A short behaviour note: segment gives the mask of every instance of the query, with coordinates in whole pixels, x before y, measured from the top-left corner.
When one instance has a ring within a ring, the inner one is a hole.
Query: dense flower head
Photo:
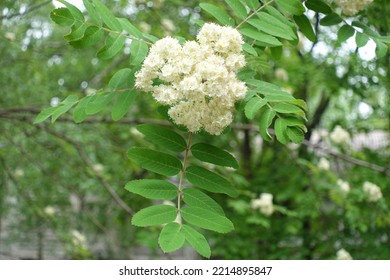
[[[259,209],[261,213],[267,216],[273,215],[272,214],[274,210],[273,207],[273,195],[268,193],[262,193],[259,199],[255,199],[251,201],[251,208],[255,210]]]
[[[168,113],[176,124],[185,126],[191,132],[197,132],[203,129],[210,134],[218,135],[233,121],[234,104],[239,100],[244,98],[247,90],[246,84],[238,80],[236,76],[237,71],[245,66],[245,58],[242,52],[243,41],[239,32],[231,27],[224,27],[211,23],[206,23],[202,28],[197,36],[197,41],[187,41],[182,46],[176,38],[166,37],[158,41],[152,46],[148,55],[145,59],[141,69],[136,75],[136,87],[142,90],[152,92],[154,98],[158,103],[170,106]]]
[[[367,197],[367,200],[371,202],[375,202],[379,200],[383,197],[380,187],[370,182],[365,181],[363,185],[363,189]]]
[[[367,5],[371,4],[374,0],[331,0],[328,2],[334,2],[340,7],[342,11],[345,15],[352,16],[365,9]]]

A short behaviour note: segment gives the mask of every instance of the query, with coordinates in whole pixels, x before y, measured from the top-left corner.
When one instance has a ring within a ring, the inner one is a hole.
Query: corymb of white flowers
[[[170,37],[164,38],[158,41],[152,46],[148,55],[145,59],[141,69],[136,74],[136,87],[142,90],[152,92],[153,96],[158,103],[170,106],[168,114],[176,124],[185,126],[191,132],[198,132],[203,130],[212,135],[219,135],[233,120],[234,104],[244,98],[247,90],[246,85],[236,77],[237,71],[245,66],[245,58],[242,52],[243,39],[238,31],[230,27],[223,27],[213,23],[205,23],[197,36],[197,41],[186,41],[182,47],[178,40]]]

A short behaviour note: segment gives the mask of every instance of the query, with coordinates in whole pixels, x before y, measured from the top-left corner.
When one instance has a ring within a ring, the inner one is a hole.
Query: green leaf
[[[276,112],[283,113],[296,113],[302,111],[301,108],[298,107],[294,105],[285,103],[278,103],[273,106],[273,108]]]
[[[306,15],[303,14],[299,16],[294,16],[294,20],[303,34],[311,41],[314,42],[316,41],[316,34],[315,34],[312,26],[309,20],[306,16]]]
[[[325,26],[330,26],[335,25],[341,22],[342,22],[342,18],[338,15],[335,13],[330,13],[320,20],[320,25]]]
[[[357,45],[357,47],[361,48],[361,47],[365,46],[368,42],[370,38],[365,34],[360,32],[356,32],[355,40]]]
[[[84,22],[85,21],[84,17],[82,13],[78,8],[71,4],[63,0],[56,0],[66,6],[68,8],[74,19]]]
[[[241,2],[240,0],[225,0],[225,1],[229,6],[237,17],[240,19],[245,19],[247,16],[247,11],[245,7]]]
[[[109,34],[106,40],[105,45],[105,46],[98,51],[97,56],[98,58],[103,59],[109,59],[115,56],[123,47],[125,43],[125,37],[119,34],[113,35],[115,34]]]
[[[102,19],[101,19],[99,14],[96,10],[94,6],[91,2],[90,0],[83,0],[84,5],[86,9],[87,10],[89,15],[94,22],[99,26],[103,25],[102,24]]]
[[[290,40],[298,39],[297,38],[290,26],[281,21],[277,18],[269,14],[264,12],[261,12],[257,14],[257,18],[255,19],[251,19],[247,22],[257,28],[259,30],[274,36]]]
[[[37,124],[42,122],[49,118],[54,112],[56,109],[56,107],[50,107],[43,110],[38,114],[34,120],[33,124]]]
[[[123,118],[129,110],[129,108],[134,102],[137,96],[136,91],[133,91],[129,90],[127,91],[119,92],[115,93],[116,99],[111,112],[111,116],[114,121],[117,121]]]
[[[227,218],[209,210],[198,207],[186,207],[181,210],[182,218],[187,222],[196,226],[206,229],[221,233],[226,233],[234,230],[234,226],[231,221]]]
[[[175,222],[171,222],[171,223],[166,224],[161,231],[158,240],[161,249],[162,249],[164,253],[167,253],[172,252],[177,250],[183,246],[185,241],[185,235],[182,231],[182,225],[179,224]]]
[[[113,98],[115,93],[106,93],[102,95],[96,95],[98,94],[93,95],[87,105],[85,111],[87,115],[92,115],[97,113],[106,108],[109,103]]]
[[[375,43],[376,43],[376,47],[375,51],[377,58],[381,58],[385,56],[388,50],[388,46],[380,41],[376,39],[374,39]]]
[[[282,118],[278,118],[275,122],[275,134],[278,141],[283,144],[287,144],[288,142],[288,137],[286,132],[287,128],[287,126],[283,119]]]
[[[196,251],[202,256],[206,258],[210,258],[211,254],[210,246],[209,245],[205,237],[200,233],[191,227],[187,225],[182,225],[182,231],[185,235],[186,239],[195,250]]]
[[[215,18],[223,25],[234,26],[235,24],[234,20],[222,9],[214,5],[206,3],[201,3],[199,6],[205,11]]]
[[[236,159],[229,153],[226,151],[212,145],[204,143],[199,143],[197,144],[196,144],[191,147],[191,151],[194,157],[202,161],[210,163],[217,165],[230,167],[235,168],[239,168],[238,163]]]
[[[125,18],[118,18],[119,22],[121,23],[122,27],[128,34],[140,39],[144,38],[142,32],[129,22],[129,20]]]
[[[305,11],[305,9],[301,2],[297,0],[276,0],[276,2],[280,7],[283,10],[293,15],[300,15],[304,13]]]
[[[243,48],[243,50],[249,54],[256,56],[258,56],[257,52],[256,52],[255,48],[247,43],[244,43]]]
[[[265,46],[281,46],[282,44],[278,39],[273,36],[266,34],[260,31],[255,30],[250,28],[240,28],[238,31],[243,35],[250,38],[255,40],[261,43]]]
[[[194,188],[187,188],[183,190],[183,199],[186,204],[191,207],[198,207],[210,210],[211,211],[218,213],[220,215],[224,216],[225,214],[222,208],[217,202],[207,195],[199,190],[198,190]]]
[[[167,205],[154,205],[156,206],[151,206],[143,209],[139,211],[133,216],[132,220],[132,224],[136,226],[142,227],[165,224],[172,222],[176,219],[178,211],[179,210],[175,207]]]
[[[68,111],[71,107],[78,102],[78,97],[75,95],[70,95],[57,106],[51,117],[51,122],[54,123],[58,118],[59,117]]]
[[[284,93],[278,86],[271,83],[266,82],[258,80],[252,79],[251,80],[247,80],[246,83],[247,84],[251,86],[255,87],[256,92],[258,92],[264,94],[270,94],[272,93],[277,94]]]
[[[120,22],[118,20],[112,13],[103,3],[98,0],[92,0],[94,4],[97,11],[101,17],[104,23],[111,29],[115,31],[122,32],[122,26]]]
[[[328,14],[332,12],[332,10],[326,3],[321,0],[308,0],[305,2],[305,6],[309,9],[319,13]]]
[[[141,41],[133,40],[130,46],[131,56],[131,65],[140,65],[148,54],[149,49],[147,44]]]
[[[269,133],[268,131],[268,127],[271,125],[273,120],[277,113],[269,108],[267,108],[261,113],[259,121],[259,131],[262,137],[265,141],[269,141],[273,139],[272,138]]]
[[[287,135],[289,139],[293,142],[297,144],[301,143],[304,139],[304,134],[302,130],[296,127],[287,127],[286,132]]]
[[[245,0],[246,3],[250,9],[254,11],[255,10],[259,7],[259,1],[257,0]]]
[[[91,26],[87,27],[82,38],[77,40],[71,41],[68,43],[75,48],[86,48],[90,47],[94,45],[102,39],[104,35],[104,31],[100,28],[96,26]]]
[[[291,116],[289,117],[283,117],[284,123],[285,121],[286,126],[291,127],[297,126],[301,129],[306,132],[307,130],[303,121],[295,117],[291,117]]]
[[[350,26],[351,25],[345,24],[339,30],[337,36],[338,36],[338,40],[339,42],[343,42],[345,41],[351,37],[355,34],[355,29]]]
[[[381,36],[375,31],[370,28],[370,27],[363,23],[359,21],[353,21],[352,24],[352,26],[355,26],[361,28],[364,32],[367,35],[371,37],[380,39]]]
[[[86,28],[87,30],[87,26],[85,23],[81,23],[77,22],[73,25],[72,24],[71,31],[63,37],[69,41],[74,41],[82,39],[84,35]]]
[[[142,196],[146,198],[151,199],[170,200],[176,198],[178,195],[178,188],[173,184],[163,180],[151,179],[144,179],[140,180],[135,180],[131,181],[126,184],[125,189],[131,192]]]
[[[275,18],[281,22],[282,22],[286,25],[290,26],[290,27],[293,31],[295,34],[295,25],[293,22],[289,21],[287,17],[280,12],[275,8],[271,6],[267,6],[264,10],[269,14],[273,16]]]
[[[202,167],[196,166],[191,166],[186,169],[186,177],[189,182],[198,187],[210,192],[217,193],[223,193],[233,197],[237,196],[237,191],[231,184],[227,179]]]
[[[53,21],[59,25],[64,26],[70,26],[74,23],[75,19],[67,8],[59,8],[51,11],[50,16],[50,17]]]
[[[116,89],[129,88],[133,86],[134,84],[134,75],[135,71],[133,69],[127,68],[123,68],[115,73],[110,80],[108,84],[108,87],[112,89]]]
[[[253,119],[260,108],[267,104],[267,100],[261,98],[257,96],[256,96],[252,98],[247,102],[247,103],[244,110],[245,110],[245,114],[248,119]]]
[[[141,167],[162,175],[169,176],[173,176],[179,173],[182,167],[181,162],[177,158],[165,153],[159,152],[144,148],[139,148],[135,147],[129,149],[127,154],[128,158],[140,165]]]
[[[138,131],[145,135],[146,139],[151,142],[167,149],[174,152],[181,152],[185,150],[187,145],[185,141],[182,136],[177,133],[169,128],[151,124],[141,124],[136,127]]]
[[[87,117],[86,108],[88,104],[93,98],[93,96],[87,96],[83,98],[82,98],[74,109],[73,112],[73,118],[76,123],[79,123],[83,121]]]

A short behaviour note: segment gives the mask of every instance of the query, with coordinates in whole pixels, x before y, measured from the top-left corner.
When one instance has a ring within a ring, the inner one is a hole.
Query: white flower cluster
[[[76,230],[72,230],[71,233],[72,238],[72,242],[75,246],[86,247],[86,239],[85,235],[81,234],[80,232]]]
[[[178,40],[170,37],[164,38],[158,41],[151,47],[150,52],[144,61],[141,69],[136,75],[136,88],[152,92],[157,102],[171,107],[168,113],[175,123],[187,127],[190,132],[197,132],[203,129],[210,134],[219,135],[232,122],[235,102],[244,98],[247,90],[246,84],[238,80],[236,76],[237,71],[245,66],[245,58],[242,52],[243,39],[238,31],[230,27],[224,27],[211,23],[205,23],[197,36],[197,41],[186,41],[182,47]]]
[[[363,185],[363,189],[365,193],[367,196],[367,200],[371,202],[375,202],[379,200],[383,197],[380,187],[370,182],[365,181]]]
[[[44,209],[44,213],[48,216],[51,217],[55,215],[57,212],[57,211],[54,207],[49,205],[50,206],[46,206]]]
[[[329,2],[335,2],[342,10],[342,11],[345,15],[352,16],[358,13],[359,11],[364,10],[367,5],[371,4],[374,0],[333,0]]]
[[[341,248],[343,249],[338,250],[336,254],[337,260],[351,260],[353,259],[349,252],[348,253],[345,249]]]
[[[321,157],[318,163],[318,168],[321,170],[329,170],[330,168],[330,163],[327,159],[322,157],[322,159]]]
[[[273,207],[273,195],[268,193],[262,193],[259,199],[255,199],[251,201],[251,208],[254,210],[260,209],[260,212],[267,216],[273,215],[272,214],[274,210]]]
[[[346,144],[350,142],[350,136],[348,132],[341,127],[342,126],[337,125],[331,133],[330,135],[330,139],[336,144]]]
[[[350,191],[350,187],[349,183],[340,179],[337,180],[337,185],[338,185],[342,192],[347,193]]]

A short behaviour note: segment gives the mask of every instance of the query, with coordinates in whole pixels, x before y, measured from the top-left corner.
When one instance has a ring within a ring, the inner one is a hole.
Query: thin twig
[[[23,16],[40,8],[46,5],[51,3],[52,1],[53,0],[49,0],[44,2],[43,2],[36,5],[32,6],[22,13],[20,13],[20,12],[8,15],[4,15],[0,17],[0,20],[6,19],[10,19],[14,17],[21,16]]]
[[[130,215],[134,215],[135,212],[121,199],[115,191],[110,185],[99,173],[94,170],[93,165],[93,164],[86,153],[85,152],[81,144],[68,137],[65,135],[50,129],[48,127],[42,126],[43,129],[50,134],[70,144],[75,148],[83,162],[89,167],[94,174],[94,175],[105,189],[107,190],[116,203]]]
[[[274,2],[276,0],[270,0],[270,1],[261,6],[257,9],[241,22],[237,25],[235,29],[238,29],[244,24],[251,18],[261,11],[261,10],[265,8]]]
[[[356,165],[360,166],[385,174],[386,176],[390,176],[390,171],[388,168],[381,166],[352,157],[348,155],[336,152],[324,147],[317,145],[305,140],[302,144],[311,148],[325,153]],[[81,124],[92,124],[97,123],[106,124],[110,124],[114,123],[119,124],[139,124],[148,123],[166,126],[172,126],[168,121],[143,118],[132,119],[124,118],[118,121],[114,121],[109,118],[104,118],[90,117]],[[22,121],[32,123],[32,115],[36,115],[41,111],[38,109],[26,107],[24,108],[16,108],[0,110],[0,118]],[[249,130],[258,132],[259,130],[256,125],[248,124],[232,124],[231,127],[235,130]],[[72,118],[66,115],[62,115],[57,121],[60,122],[74,122]],[[274,134],[273,130],[269,130],[271,134]]]

